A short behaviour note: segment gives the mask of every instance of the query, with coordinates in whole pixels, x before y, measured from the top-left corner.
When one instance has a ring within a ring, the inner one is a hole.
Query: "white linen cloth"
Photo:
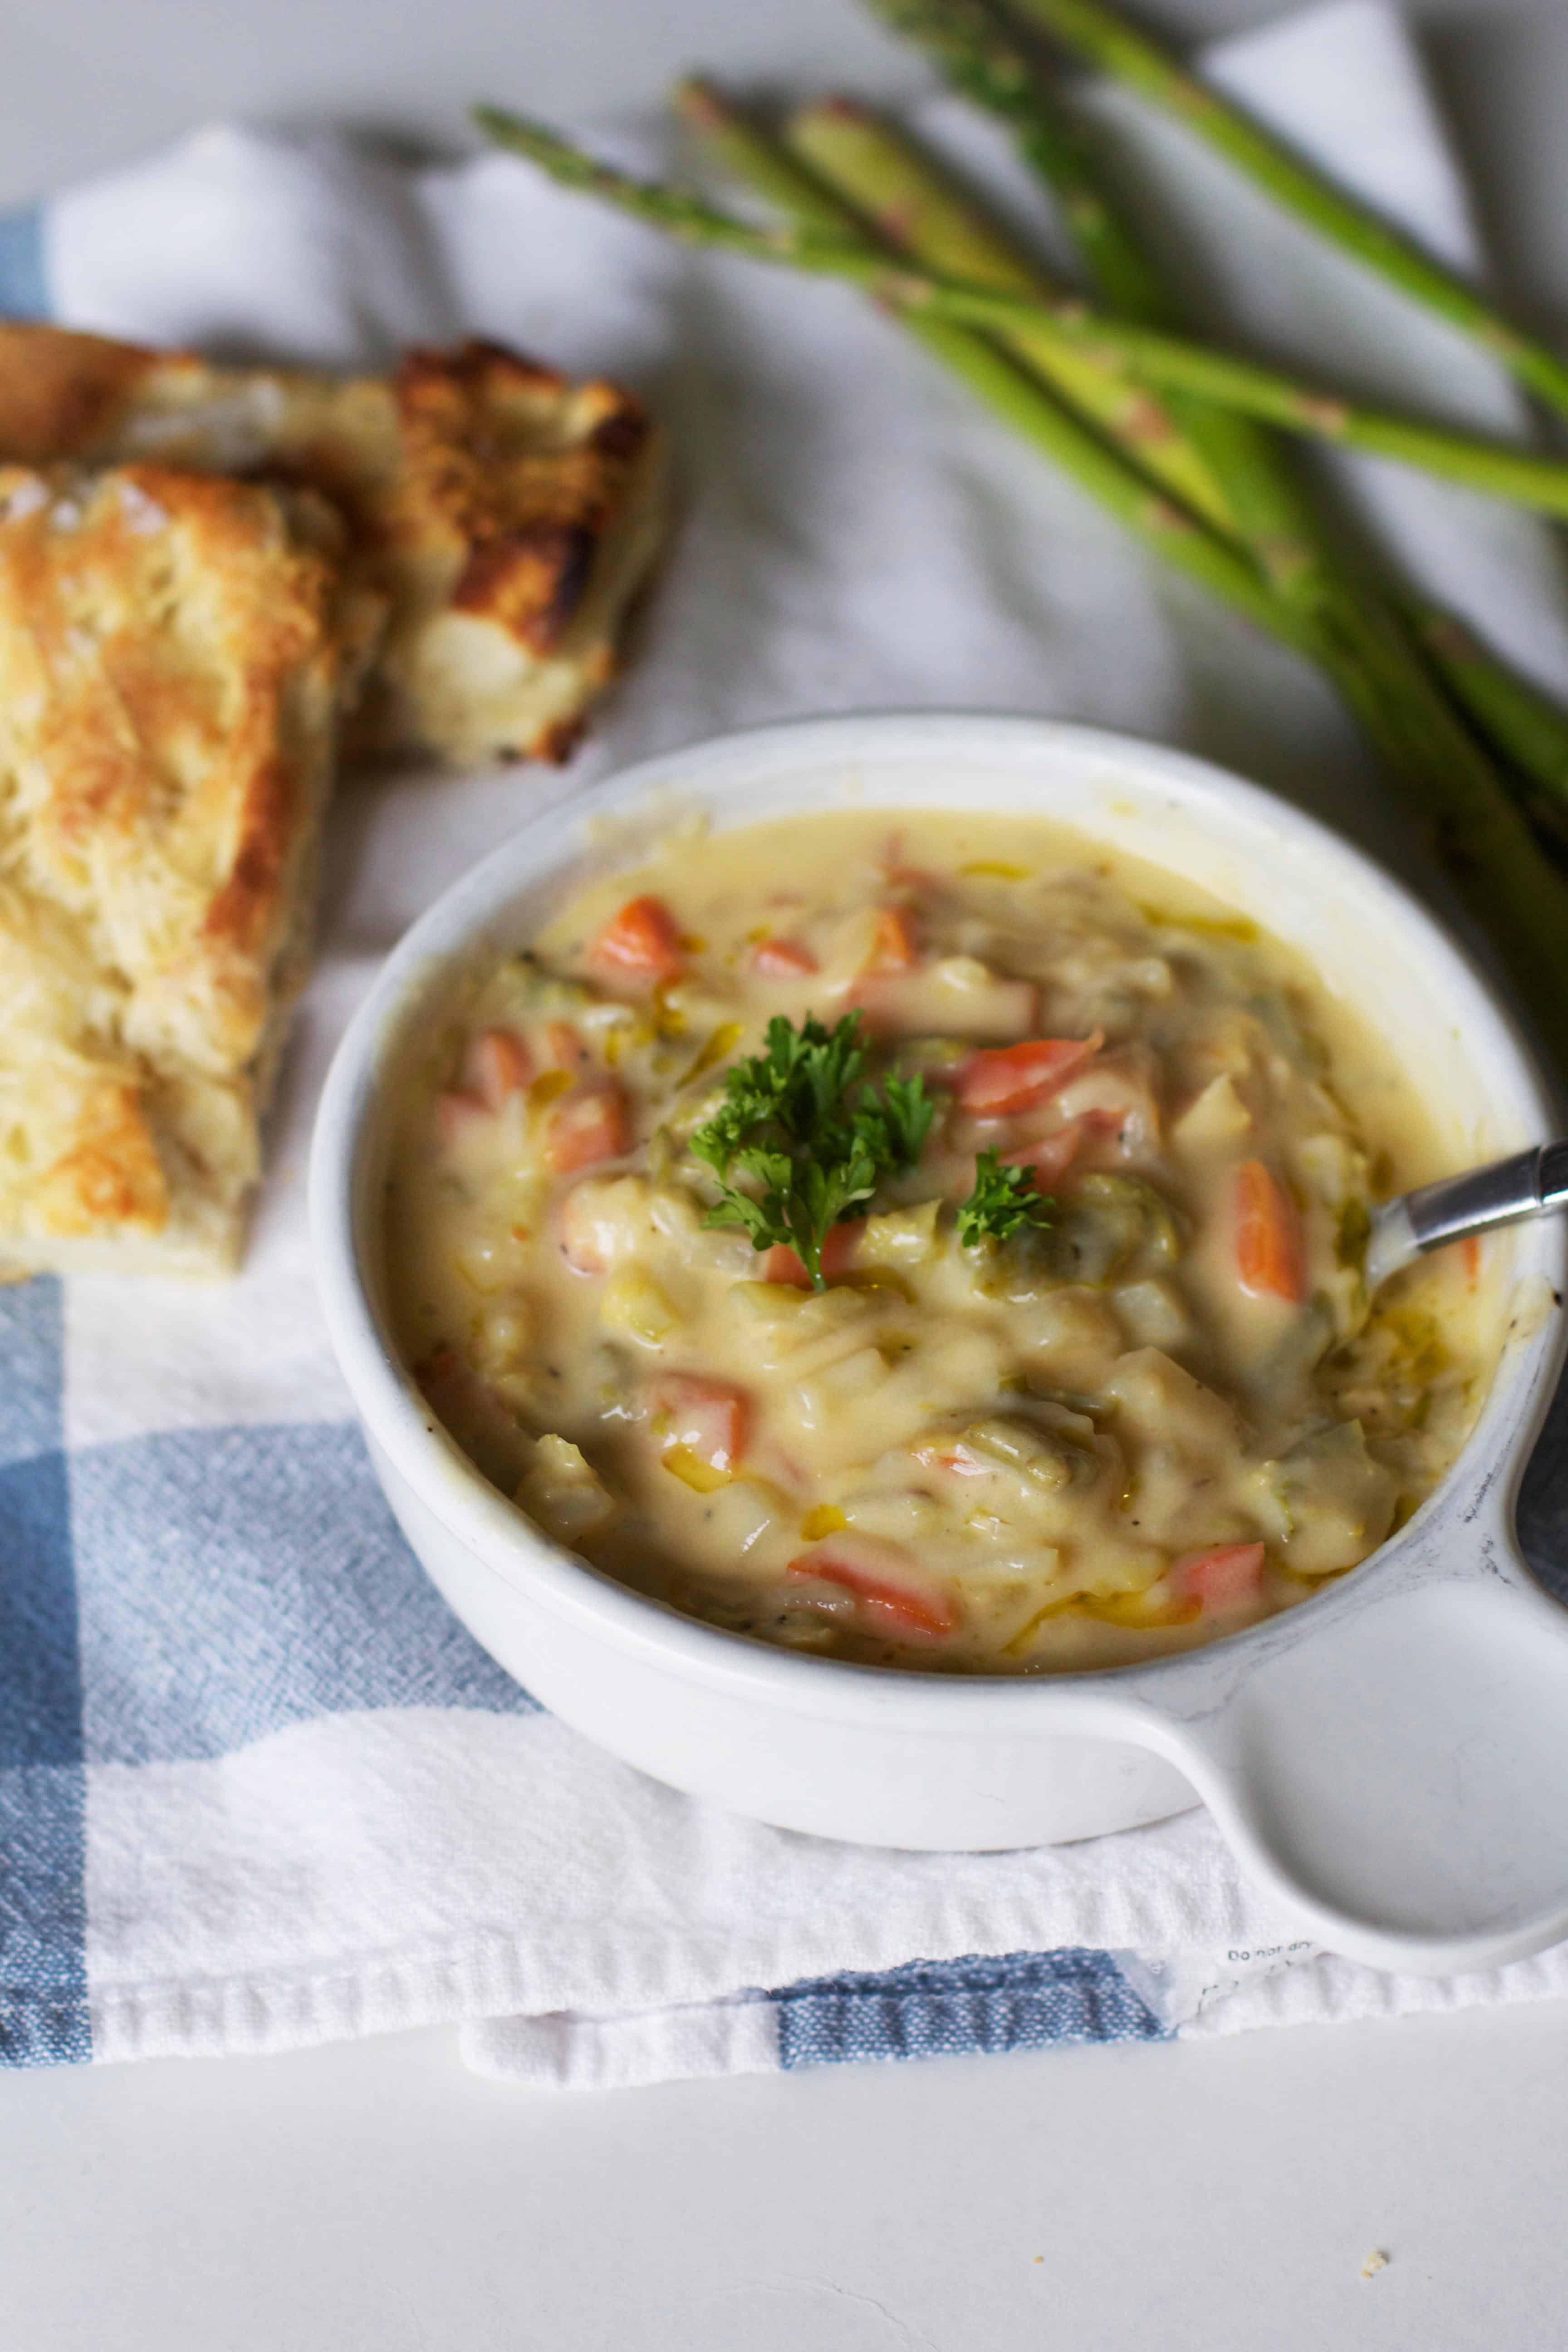
[[[1318,1954],[1243,1883],[1205,1813],[1066,1848],[988,1856],[913,1855],[836,1846],[730,1818],[648,1782],[507,1694],[387,1548],[364,1570],[364,1619],[390,1612],[384,1664],[348,1604],[334,1618],[334,1524],[301,1509],[300,1559],[259,1563],[226,1599],[230,1536],[187,1542],[193,1494],[272,1446],[273,1478],[315,1479],[319,1433],[351,1497],[349,1408],[313,1302],[302,1172],[311,1108],[328,1054],[379,956],[438,889],[545,801],[630,758],[745,722],[806,711],[922,705],[1044,711],[1174,740],[1283,788],[1411,873],[1414,852],[1370,756],[1321,680],[1168,576],[847,290],[673,247],[497,154],[425,171],[390,166],[330,138],[294,144],[218,125],[132,169],[55,197],[43,216],[44,278],[61,323],[212,351],[355,365],[413,341],[482,333],[642,387],[676,435],[683,512],[635,662],[569,773],[521,770],[345,786],[333,816],[321,959],[289,1064],[259,1222],[243,1278],[219,1294],[80,1281],[64,1287],[62,1439],[72,1476],[83,1688],[84,1990],[95,2057],[269,2049],[443,2018],[464,2019],[472,2063],[520,2077],[605,2084],[923,2048],[993,2046],[1068,2032],[1205,2032],[1565,1992],[1568,1951],[1446,1985],[1381,1976]],[[1472,347],[1310,242],[1182,135],[1109,90],[1096,96],[1220,317],[1334,378],[1504,429],[1521,421],[1514,391]],[[1342,0],[1212,52],[1215,77],[1458,262],[1479,257],[1469,209],[1405,31],[1371,0]],[[1369,512],[1439,592],[1542,678],[1568,688],[1568,624],[1550,534],[1527,517],[1367,462],[1347,467]],[[1033,2026],[997,2021],[994,1972],[966,2025],[937,1963],[1066,1950],[1088,1956],[1148,2005],[1143,2021],[1037,2003]],[[884,1984],[875,2030],[822,2024],[832,1985],[791,2042],[799,1981],[933,1964],[919,2018]],[[1038,202],[987,125],[938,99],[919,121],[1030,217]],[[285,1693],[269,1717],[244,1698],[185,1700],[195,1654],[211,1681],[246,1675]],[[134,1578],[160,1550],[182,1612],[152,1626]],[[639,122],[612,142],[632,162],[661,161],[657,133]]]

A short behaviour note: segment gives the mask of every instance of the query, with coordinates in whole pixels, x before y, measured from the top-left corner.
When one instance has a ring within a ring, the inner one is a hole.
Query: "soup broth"
[[[1480,1251],[1445,1251],[1367,1297],[1361,1264],[1372,1203],[1449,1171],[1419,1097],[1357,1011],[1288,948],[1190,886],[1043,822],[878,811],[671,836],[644,866],[582,889],[521,952],[472,975],[424,1039],[401,1106],[386,1206],[387,1275],[400,1345],[432,1408],[476,1465],[544,1531],[624,1581],[699,1617],[763,1639],[858,1661],[1005,1675],[1114,1665],[1213,1638],[1297,1602],[1370,1554],[1441,1478],[1469,1430],[1496,1357],[1499,1314]]]

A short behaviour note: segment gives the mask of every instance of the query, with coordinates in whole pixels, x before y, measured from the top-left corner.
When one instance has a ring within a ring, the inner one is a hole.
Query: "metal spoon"
[[[1568,1206],[1568,1140],[1557,1140],[1412,1192],[1373,1210],[1363,1266],[1369,1292],[1423,1253],[1473,1234]]]

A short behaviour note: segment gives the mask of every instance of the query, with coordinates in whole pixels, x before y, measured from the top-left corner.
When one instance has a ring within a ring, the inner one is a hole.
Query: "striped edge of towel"
[[[1176,2026],[1163,2021],[1129,1979],[1122,1956],[1100,1950],[1066,1948],[902,1964],[879,1972],[848,1972],[738,1994],[725,2000],[624,2016],[556,2015],[473,2020],[462,2029],[465,2063],[480,2074],[564,2088],[614,2088],[662,2081],[795,2070],[813,2066],[1012,2053],[1063,2045],[1173,2039]]]

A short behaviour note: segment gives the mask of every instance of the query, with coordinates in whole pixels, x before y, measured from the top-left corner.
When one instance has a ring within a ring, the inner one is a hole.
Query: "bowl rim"
[[[1407,1524],[1352,1571],[1289,1610],[1194,1648],[1126,1664],[1014,1675],[954,1675],[798,1653],[700,1620],[626,1585],[550,1539],[479,1472],[431,1412],[384,1332],[362,1270],[369,1221],[362,1198],[361,1150],[385,1052],[480,940],[506,901],[578,855],[595,821],[683,789],[700,792],[735,761],[750,767],[737,793],[736,825],[746,824],[744,793],[773,772],[826,758],[876,763],[910,756],[1052,750],[1139,771],[1131,783],[1173,786],[1200,805],[1224,802],[1346,869],[1420,942],[1446,988],[1504,1056],[1544,1137],[1556,1117],[1556,1093],[1516,1020],[1473,955],[1415,893],[1363,849],[1281,796],[1206,759],[1127,733],[1020,713],[879,710],[790,719],[739,729],[631,763],[529,819],[451,883],[399,938],[354,1013],[335,1051],[316,1116],[309,1173],[316,1282],[335,1353],[372,1444],[455,1541],[505,1585],[690,1679],[782,1700],[798,1714],[916,1717],[972,1732],[975,1712],[1031,1722],[1047,1707],[1057,1729],[1081,1716],[1102,1733],[1167,1710],[1194,1678],[1237,1682],[1279,1651],[1330,1627],[1385,1576],[1397,1579],[1466,1498],[1486,1497],[1510,1531],[1513,1500],[1568,1344],[1563,1317],[1552,1318],[1493,1389],[1458,1460]],[[1534,1255],[1560,1297],[1568,1276],[1568,1229],[1540,1225]]]

